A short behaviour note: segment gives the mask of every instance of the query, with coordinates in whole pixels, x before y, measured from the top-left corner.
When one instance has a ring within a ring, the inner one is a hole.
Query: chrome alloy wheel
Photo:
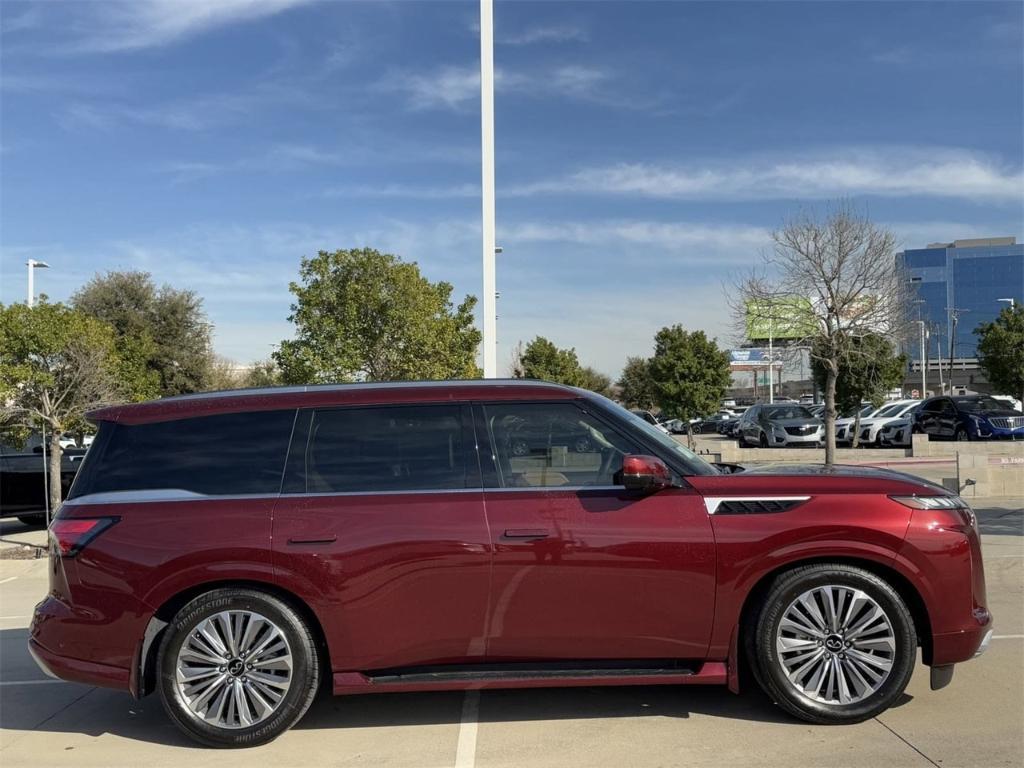
[[[175,677],[178,693],[193,716],[217,727],[231,729],[245,728],[262,722],[276,710],[288,692],[292,679],[292,656],[288,641],[281,629],[265,617],[251,611],[231,610],[209,616],[192,629],[178,652],[175,668]]]
[[[791,685],[804,695],[819,703],[844,705],[858,703],[877,691],[888,677],[895,661],[896,647],[895,633],[890,619],[878,603],[862,590],[841,585],[826,585],[808,590],[795,599],[784,611],[776,633],[776,648],[780,664]]]

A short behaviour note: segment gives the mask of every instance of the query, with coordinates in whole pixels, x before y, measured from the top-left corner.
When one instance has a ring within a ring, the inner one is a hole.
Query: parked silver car
[[[757,445],[761,447],[784,447],[789,446],[812,447],[820,446],[824,439],[824,426],[821,420],[813,416],[807,408],[796,404],[787,403],[783,404],[759,404],[749,409],[740,420],[739,435],[741,444]]]

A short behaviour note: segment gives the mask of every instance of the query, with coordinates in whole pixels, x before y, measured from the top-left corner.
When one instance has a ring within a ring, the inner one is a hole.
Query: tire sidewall
[[[847,566],[813,567],[793,578],[780,580],[770,594],[756,627],[756,651],[760,677],[773,696],[788,710],[801,717],[823,723],[856,723],[870,718],[890,707],[904,690],[909,682],[916,660],[917,639],[910,612],[896,591],[880,578],[869,572]],[[837,585],[860,589],[869,595],[884,610],[892,625],[896,644],[896,652],[892,669],[880,688],[863,701],[847,705],[836,705],[817,702],[796,689],[785,674],[776,649],[776,634],[785,610],[798,596],[811,589],[827,585]]]
[[[308,708],[318,687],[319,668],[316,650],[308,629],[295,612],[284,602],[272,596],[252,590],[221,589],[198,597],[182,608],[163,634],[157,656],[158,690],[163,706],[173,721],[191,737],[209,746],[226,747],[256,746],[272,740],[295,724]],[[194,716],[181,696],[176,683],[175,669],[178,653],[186,637],[202,621],[212,615],[227,610],[244,610],[260,614],[276,624],[286,636],[292,656],[292,684],[278,709],[267,719],[248,728],[230,729],[217,728]]]

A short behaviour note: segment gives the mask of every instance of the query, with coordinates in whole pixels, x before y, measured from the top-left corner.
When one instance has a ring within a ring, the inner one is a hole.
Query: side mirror
[[[648,455],[637,455],[631,454],[624,457],[621,477],[623,485],[628,489],[651,493],[672,486],[671,473],[666,464],[659,458]]]

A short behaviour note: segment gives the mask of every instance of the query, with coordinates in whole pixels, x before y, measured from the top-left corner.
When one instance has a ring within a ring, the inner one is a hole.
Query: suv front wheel
[[[159,695],[169,716],[182,731],[197,741],[210,746],[245,747],[267,743],[294,725],[309,708],[318,687],[319,665],[313,637],[305,623],[289,605],[274,596],[251,589],[223,588],[201,595],[182,607],[164,633],[157,656]]]
[[[748,636],[748,655],[759,684],[781,707],[802,720],[826,725],[862,722],[887,709],[901,696],[910,679],[916,659],[917,640],[911,615],[900,595],[884,580],[867,570],[843,564],[819,564],[800,567],[782,574],[774,581]]]

